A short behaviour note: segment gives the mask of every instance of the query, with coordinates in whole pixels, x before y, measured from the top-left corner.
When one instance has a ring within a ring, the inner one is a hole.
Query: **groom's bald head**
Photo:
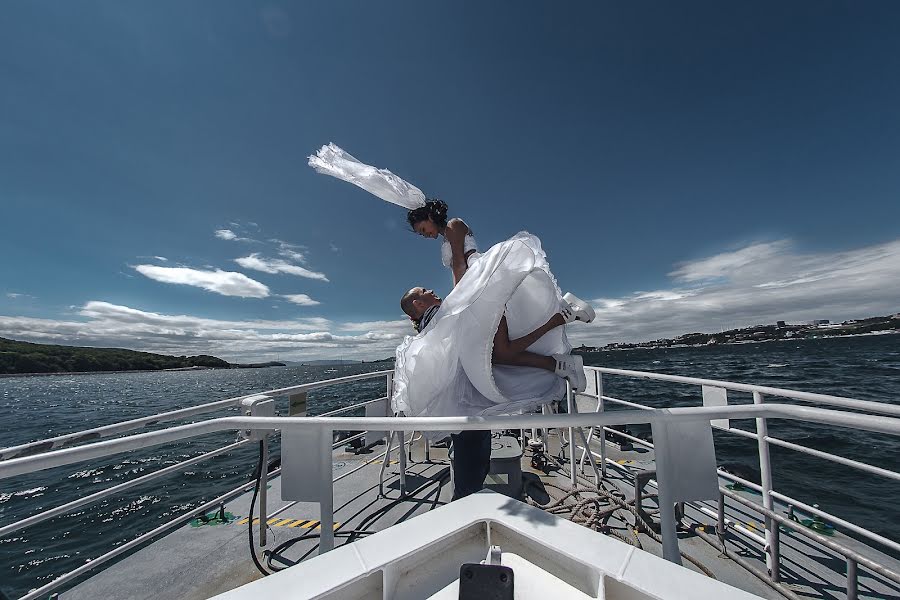
[[[402,296],[400,304],[402,309],[411,319],[419,319],[425,311],[432,306],[441,304],[441,300],[432,290],[421,287],[417,287],[411,289]]]

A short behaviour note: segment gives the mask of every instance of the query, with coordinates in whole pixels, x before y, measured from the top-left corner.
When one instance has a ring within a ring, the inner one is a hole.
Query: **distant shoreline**
[[[649,346],[617,347],[608,348],[602,347],[577,353],[582,354],[594,354],[604,352],[616,352],[642,350],[678,349],[689,348],[713,348],[725,346],[731,346],[777,342],[794,342],[818,340],[843,339],[850,338],[892,335],[900,334],[900,330],[885,330],[881,331],[852,334],[834,335],[825,335],[813,337],[802,337],[735,341],[712,344],[680,344]],[[572,350],[581,350],[577,348]]]
[[[187,367],[160,369],[120,370],[84,371],[58,372],[14,373],[4,373],[0,374],[0,378],[29,377],[58,376],[81,375],[116,374],[125,373],[151,373],[174,372],[190,372],[216,370],[229,370],[253,368],[268,368],[277,365],[260,365],[256,366],[242,365],[237,365],[230,367]]]

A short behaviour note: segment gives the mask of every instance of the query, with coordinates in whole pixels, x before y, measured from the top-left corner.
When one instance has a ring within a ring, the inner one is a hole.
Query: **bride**
[[[417,416],[439,416],[508,413],[532,409],[562,397],[566,387],[561,371],[568,373],[576,391],[585,389],[582,358],[571,353],[564,326],[547,327],[554,319],[592,321],[595,311],[572,295],[562,296],[538,238],[524,231],[478,255],[472,232],[462,220],[447,220],[447,205],[440,201],[428,201],[420,190],[389,171],[364,164],[331,143],[310,157],[310,165],[319,172],[353,183],[383,199],[407,209],[410,224],[418,234],[433,238],[443,235],[442,260],[453,271],[455,287],[435,309],[432,320],[415,336],[407,336],[397,349],[392,402],[395,411]],[[563,364],[553,370],[532,366],[493,364],[494,339],[503,320],[511,342],[529,338],[538,329],[543,333],[524,350],[525,354],[553,357]]]

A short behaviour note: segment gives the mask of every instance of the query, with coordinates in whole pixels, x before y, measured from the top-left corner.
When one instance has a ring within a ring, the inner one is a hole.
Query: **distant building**
[[[784,321],[778,321],[777,320],[776,327],[781,328],[787,327],[786,326],[786,322]]]
[[[818,319],[809,322],[809,325],[813,326],[826,325],[830,324],[830,320],[828,319]]]

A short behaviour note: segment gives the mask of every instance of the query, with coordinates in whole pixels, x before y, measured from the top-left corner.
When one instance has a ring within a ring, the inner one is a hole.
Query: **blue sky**
[[[409,328],[397,306],[402,291],[419,284],[449,291],[450,275],[440,264],[438,243],[408,233],[403,212],[348,184],[316,174],[306,164],[306,156],[331,140],[366,162],[387,168],[450,204],[452,214],[467,220],[484,248],[524,228],[542,238],[561,286],[593,301],[600,315],[593,326],[570,330],[576,342],[632,341],[780,319],[849,318],[900,311],[900,36],[896,35],[900,6],[893,2],[643,2],[639,3],[451,2],[46,2],[9,0],[0,7],[0,201],[3,217],[0,271],[0,336],[42,342],[117,346],[181,354],[206,352],[233,359],[387,356]]]

